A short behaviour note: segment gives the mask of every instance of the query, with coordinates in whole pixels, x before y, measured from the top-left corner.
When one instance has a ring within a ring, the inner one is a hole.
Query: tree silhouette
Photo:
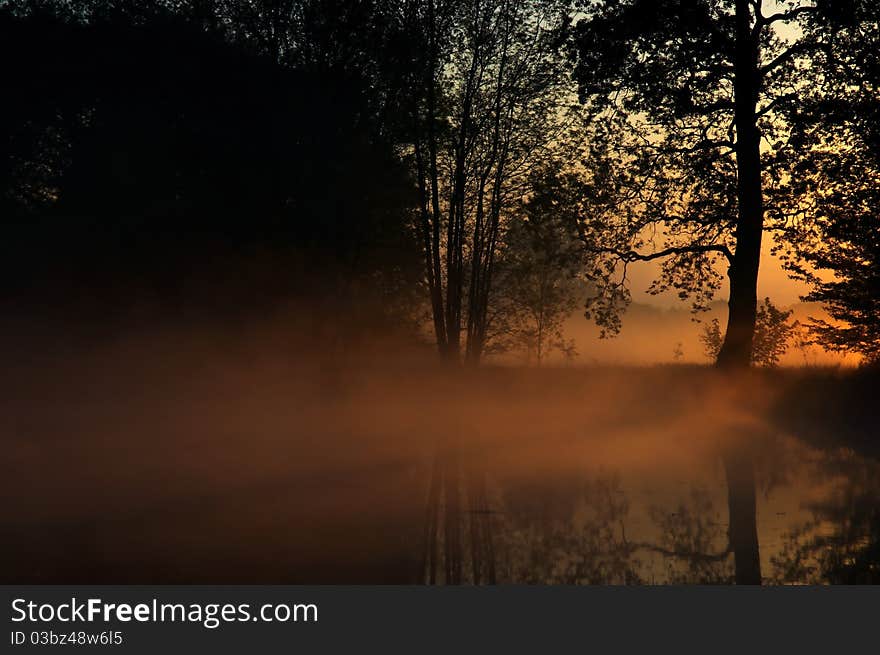
[[[528,172],[547,158],[550,148],[559,148],[565,139],[565,92],[573,90],[564,68],[561,48],[567,22],[567,4],[556,0],[499,0],[457,3],[428,1],[407,3],[409,30],[421,39],[413,47],[422,55],[414,79],[411,113],[413,120],[413,150],[420,193],[421,231],[435,337],[441,355],[452,362],[479,363],[486,344],[495,269],[505,215],[523,194]]]
[[[792,322],[788,321],[794,310],[780,310],[766,297],[757,310],[752,360],[753,365],[768,367],[775,367],[788,349],[790,342],[800,325],[797,321]],[[712,319],[705,327],[700,337],[708,357],[714,361],[717,357],[723,343],[723,337],[718,319]]]
[[[780,28],[797,28],[819,10],[815,6],[782,4],[777,12],[767,12],[747,0],[726,2],[634,1],[596,4],[586,9],[587,17],[579,23],[576,49],[578,77],[583,98],[604,121],[593,156],[620,171],[607,182],[620,187],[607,214],[587,221],[586,227],[603,235],[598,241],[604,255],[592,273],[601,284],[591,310],[605,327],[616,329],[616,314],[629,298],[627,286],[617,281],[629,262],[663,260],[663,271],[653,290],[677,289],[702,308],[722,283],[715,264],[727,264],[730,314],[719,364],[748,366],[757,309],[756,285],[764,218],[764,187],[773,184],[770,158],[761,159],[760,142],[779,144],[784,137],[783,110],[799,99],[792,90],[797,68],[818,44],[779,35]]]
[[[485,353],[490,327],[500,308],[493,302],[497,262],[506,220],[525,195],[529,173],[568,143],[564,133],[569,124],[566,109],[574,87],[565,65],[563,49],[568,19],[568,3],[557,0],[515,0],[465,1],[416,0],[401,3],[398,23],[406,57],[401,57],[411,88],[407,112],[411,124],[407,145],[417,180],[419,232],[435,341],[441,358],[454,365],[478,366]],[[438,504],[443,497],[445,583],[460,584],[464,568],[459,513],[462,506],[458,486],[462,478],[477,484],[468,490],[473,535],[488,533],[479,487],[485,470],[462,477],[456,435],[448,435],[448,443],[439,445],[429,493],[425,550],[428,582],[437,581],[437,541],[441,514]],[[489,537],[472,546],[474,574],[482,570],[478,557],[492,557]]]
[[[539,367],[551,352],[558,351],[566,357],[573,357],[574,342],[565,338],[563,324],[573,313],[585,292],[584,283],[580,276],[583,264],[583,250],[577,228],[579,199],[574,196],[579,188],[575,177],[555,170],[538,172],[532,177],[531,190],[520,211],[510,219],[502,237],[496,272],[496,281],[487,334],[490,351],[525,350],[529,363],[533,358]]]
[[[878,205],[880,201],[880,69],[880,41],[876,28],[880,13],[875,2],[828,3],[825,19],[810,26],[808,38],[823,45],[821,55],[805,73],[810,91],[802,105],[787,118],[793,129],[789,145],[782,155],[794,172],[780,190],[779,214],[785,222],[786,241],[779,249],[790,270],[813,287],[805,299],[822,303],[833,321],[813,320],[809,325],[819,344],[830,350],[859,352],[870,362],[880,357],[880,243],[877,226]]]
[[[292,298],[324,305],[333,297],[333,311],[349,311],[352,327],[387,310],[395,323],[416,306],[420,273],[412,223],[413,183],[386,120],[387,86],[374,84],[383,39],[362,34],[371,27],[343,3],[295,4],[297,20],[280,23],[265,13],[238,15],[248,3],[48,3],[21,1],[6,4],[0,14],[0,46],[9,93],[0,110],[4,154],[0,170],[3,204],[3,282],[9,295],[41,306],[101,299],[101,321],[145,295],[158,297],[166,305],[193,312],[197,306],[230,314]]]
[[[765,186],[773,184],[772,158],[761,156],[761,141],[773,145],[785,138],[784,109],[799,100],[798,67],[820,47],[818,41],[796,37],[798,27],[822,10],[811,3],[780,3],[772,8],[751,0],[665,0],[658,2],[634,1],[586,3],[586,17],[578,24],[576,74],[581,84],[581,95],[605,121],[604,156],[622,169],[616,180],[619,200],[602,218],[586,222],[585,228],[605,235],[592,241],[601,244],[603,254],[593,272],[599,291],[589,307],[600,323],[613,330],[619,326],[618,312],[630,298],[626,283],[627,263],[663,259],[663,275],[653,289],[677,288],[682,297],[694,296],[697,307],[703,306],[723,281],[715,268],[719,258],[727,264],[729,317],[717,361],[720,367],[742,369],[751,364],[757,309],[757,280],[765,221]],[[755,519],[754,481],[748,457],[740,452],[726,458],[730,490],[730,528],[739,582],[759,583],[761,578]],[[780,27],[788,27],[793,36],[780,34]]]

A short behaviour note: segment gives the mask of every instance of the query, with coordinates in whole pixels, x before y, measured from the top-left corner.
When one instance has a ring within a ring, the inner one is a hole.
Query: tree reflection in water
[[[730,584],[735,581],[733,556],[729,545],[724,483],[720,475],[686,483],[671,499],[667,496],[654,502],[632,492],[634,487],[626,484],[626,471],[560,475],[551,481],[539,478],[501,482],[493,500],[496,510],[498,582],[506,583],[551,584]],[[880,464],[847,451],[819,451],[787,436],[764,437],[756,477],[763,561],[769,564],[764,583],[867,584],[880,582]]]
[[[811,519],[788,532],[782,551],[772,558],[775,583],[833,584],[880,584],[880,465],[876,462],[863,460],[850,451],[842,450],[830,454],[815,463],[811,472],[814,485],[829,485],[831,490],[821,498],[804,503],[812,515]]]
[[[503,581],[533,584],[637,584],[642,582],[639,572],[639,560],[635,555],[637,548],[626,540],[625,522],[629,509],[629,503],[620,485],[619,475],[597,475],[591,479],[555,481],[553,485],[526,483],[508,489],[504,499],[505,504],[500,567]]]
[[[636,540],[626,534],[631,506],[617,472],[582,479],[579,483],[554,484],[552,489],[523,485],[505,495],[505,518],[503,526],[500,570],[505,582],[533,584],[727,584],[733,581],[732,558],[728,548],[718,547],[726,542],[726,529],[706,488],[696,485],[670,510],[654,505],[647,508],[656,536],[655,540]],[[565,486],[576,487],[575,493],[565,496]]]
[[[734,581],[730,548],[719,551],[718,544],[726,542],[726,529],[707,489],[700,485],[693,485],[688,496],[680,501],[675,510],[670,512],[656,505],[650,508],[651,517],[662,532],[657,545],[645,544],[644,547],[665,556],[665,581],[672,584],[729,584]]]

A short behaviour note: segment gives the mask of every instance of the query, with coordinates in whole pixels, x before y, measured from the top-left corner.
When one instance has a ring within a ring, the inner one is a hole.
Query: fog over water
[[[310,348],[274,324],[206,336],[201,329],[145,332],[106,344],[28,358],[4,380],[2,417],[6,464],[1,486],[4,511],[4,577],[7,581],[100,582],[418,582],[432,456],[454,443],[465,471],[471,462],[485,462],[486,505],[468,510],[489,516],[499,582],[679,582],[728,581],[732,566],[726,548],[726,487],[719,451],[745,439],[758,455],[758,531],[765,579],[820,577],[818,564],[809,572],[773,562],[802,549],[798,566],[817,553],[805,550],[816,535],[835,535],[860,498],[878,498],[878,464],[845,449],[816,449],[770,415],[791,382],[757,373],[733,381],[708,368],[688,366],[446,369],[438,366],[431,351],[385,343],[341,356]]]

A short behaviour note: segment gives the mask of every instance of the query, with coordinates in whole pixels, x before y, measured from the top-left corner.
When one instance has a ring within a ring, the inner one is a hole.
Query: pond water
[[[609,583],[731,583],[734,558],[728,551],[728,492],[722,453],[748,450],[755,465],[756,528],[764,583],[878,582],[880,478],[877,460],[839,444],[832,433],[801,439],[797,422],[771,419],[789,382],[759,376],[733,380],[705,368],[437,371],[414,367],[332,367],[273,359],[240,361],[153,348],[150,358],[139,343],[128,350],[58,364],[51,375],[19,375],[4,383],[1,416],[6,469],[0,480],[2,511],[2,575],[5,582],[196,583],[412,583],[447,580],[448,562],[462,583],[604,584]]]
[[[728,492],[721,458],[706,457],[689,468],[662,469],[591,469],[557,478],[509,480],[496,486],[493,502],[498,511],[492,519],[497,535],[498,581],[541,584],[720,584],[734,582],[733,555],[728,553]],[[756,521],[762,573],[765,583],[877,583],[880,578],[880,464],[845,450],[821,451],[787,435],[765,436],[755,448],[757,517]]]

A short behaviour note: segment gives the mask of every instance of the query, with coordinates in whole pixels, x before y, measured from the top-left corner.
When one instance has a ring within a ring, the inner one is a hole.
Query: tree
[[[875,2],[827,3],[827,13],[809,26],[807,37],[823,45],[821,55],[805,73],[805,84],[810,90],[802,104],[787,117],[793,135],[783,156],[792,163],[793,172],[781,190],[790,201],[779,206],[779,219],[784,222],[787,239],[779,249],[790,270],[813,287],[805,299],[822,303],[832,320],[812,320],[809,326],[818,343],[830,350],[858,352],[868,361],[880,359],[880,231],[877,218],[880,211],[880,38],[877,28],[880,10]]]
[[[583,249],[577,229],[577,198],[573,197],[577,189],[576,176],[552,169],[538,172],[531,179],[532,190],[522,204],[522,210],[510,219],[503,236],[498,259],[494,300],[487,329],[487,347],[490,352],[518,349],[525,350],[529,362],[533,356],[538,366],[556,349],[567,359],[575,355],[573,342],[564,337],[563,323],[574,311],[584,290],[584,284],[580,274],[583,263]]]
[[[760,139],[775,143],[782,136],[781,109],[796,99],[791,89],[796,66],[809,50],[803,42],[782,39],[777,32],[780,26],[799,26],[814,9],[808,6],[783,6],[779,12],[762,13],[755,2],[634,1],[597,4],[579,25],[576,52],[582,96],[605,121],[600,133],[603,151],[593,155],[609,158],[622,169],[612,182],[620,188],[607,214],[586,223],[587,228],[600,234],[603,255],[592,275],[602,284],[591,308],[599,320],[613,330],[616,313],[629,297],[625,284],[616,283],[619,271],[634,261],[663,260],[663,272],[654,289],[676,288],[703,308],[722,283],[715,264],[726,263],[730,290],[730,314],[719,364],[748,366],[757,305],[756,285],[764,218],[764,186],[772,183],[768,161],[761,165]]]
[[[477,366],[485,353],[490,327],[499,316],[500,307],[493,297],[504,225],[525,194],[529,173],[565,146],[574,86],[565,65],[563,49],[568,21],[568,3],[558,0],[414,0],[400,4],[401,66],[410,85],[409,104],[410,134],[406,143],[417,179],[419,232],[434,335],[439,354],[448,364]],[[486,580],[494,583],[491,525],[482,502],[485,470],[475,470],[462,477],[456,435],[448,435],[446,443],[439,443],[429,491],[424,565],[429,583],[437,582],[437,540],[440,529],[440,498],[445,499],[443,512],[445,583],[460,584],[463,573],[461,545],[459,482],[465,477],[470,507],[473,582],[480,584],[485,567]]]
[[[780,358],[788,349],[792,337],[800,324],[796,321],[792,322],[788,321],[794,310],[781,310],[771,303],[770,298],[765,298],[764,303],[758,308],[752,356],[752,360],[755,365],[766,367],[777,367]]]
[[[792,338],[799,327],[799,323],[788,321],[794,310],[780,310],[766,297],[756,312],[756,322],[752,358],[752,365],[767,367],[775,367],[788,349]],[[705,327],[700,337],[707,355],[712,361],[716,360],[723,343],[719,319],[713,318]]]
[[[704,347],[704,351],[709,359],[714,362],[717,358],[723,343],[723,334],[721,330],[720,323],[717,318],[713,318],[710,322],[705,325],[701,334],[700,339]]]
[[[420,225],[435,337],[440,354],[449,361],[478,364],[486,346],[495,271],[505,216],[523,194],[528,172],[565,143],[567,93],[574,91],[563,65],[562,49],[567,21],[567,3],[556,0],[491,0],[487,2],[441,2],[429,0],[408,4],[410,30],[424,38],[414,49],[423,54],[416,72],[411,113],[413,121],[412,147],[420,195]]]
[[[716,362],[725,369],[743,369],[751,364],[757,309],[757,282],[765,215],[765,186],[774,184],[767,156],[762,163],[762,141],[772,145],[784,138],[784,109],[799,99],[798,72],[801,64],[820,44],[780,33],[783,26],[793,35],[820,8],[807,2],[764,3],[753,0],[630,0],[586,3],[575,46],[581,94],[605,120],[603,145],[622,171],[617,177],[620,200],[601,217],[586,223],[585,228],[602,235],[602,255],[592,273],[599,291],[590,308],[600,322],[615,330],[619,308],[630,298],[626,283],[626,265],[638,261],[663,260],[663,273],[654,290],[674,287],[701,307],[722,284],[715,263],[726,263],[729,288],[727,329]],[[736,579],[742,583],[760,583],[753,472],[747,453],[732,453],[724,459],[728,475],[731,544],[736,556]]]
[[[240,314],[291,299],[310,304],[315,327],[343,326],[353,330],[378,317],[385,327],[414,315],[421,273],[412,223],[414,181],[402,160],[383,114],[387,86],[374,85],[382,40],[376,27],[339,2],[288,3],[298,19],[272,28],[284,52],[269,49],[258,36],[266,31],[265,12],[239,18],[242,2],[45,2],[17,0],[0,9],[0,52],[9,93],[0,110],[0,138],[4,144],[0,175],[3,228],[2,282],[8,297],[29,298],[38,311],[65,302],[97,302],[101,324],[142,297],[157,298],[165,311],[207,311]],[[341,312],[349,317],[345,322],[318,319]]]

